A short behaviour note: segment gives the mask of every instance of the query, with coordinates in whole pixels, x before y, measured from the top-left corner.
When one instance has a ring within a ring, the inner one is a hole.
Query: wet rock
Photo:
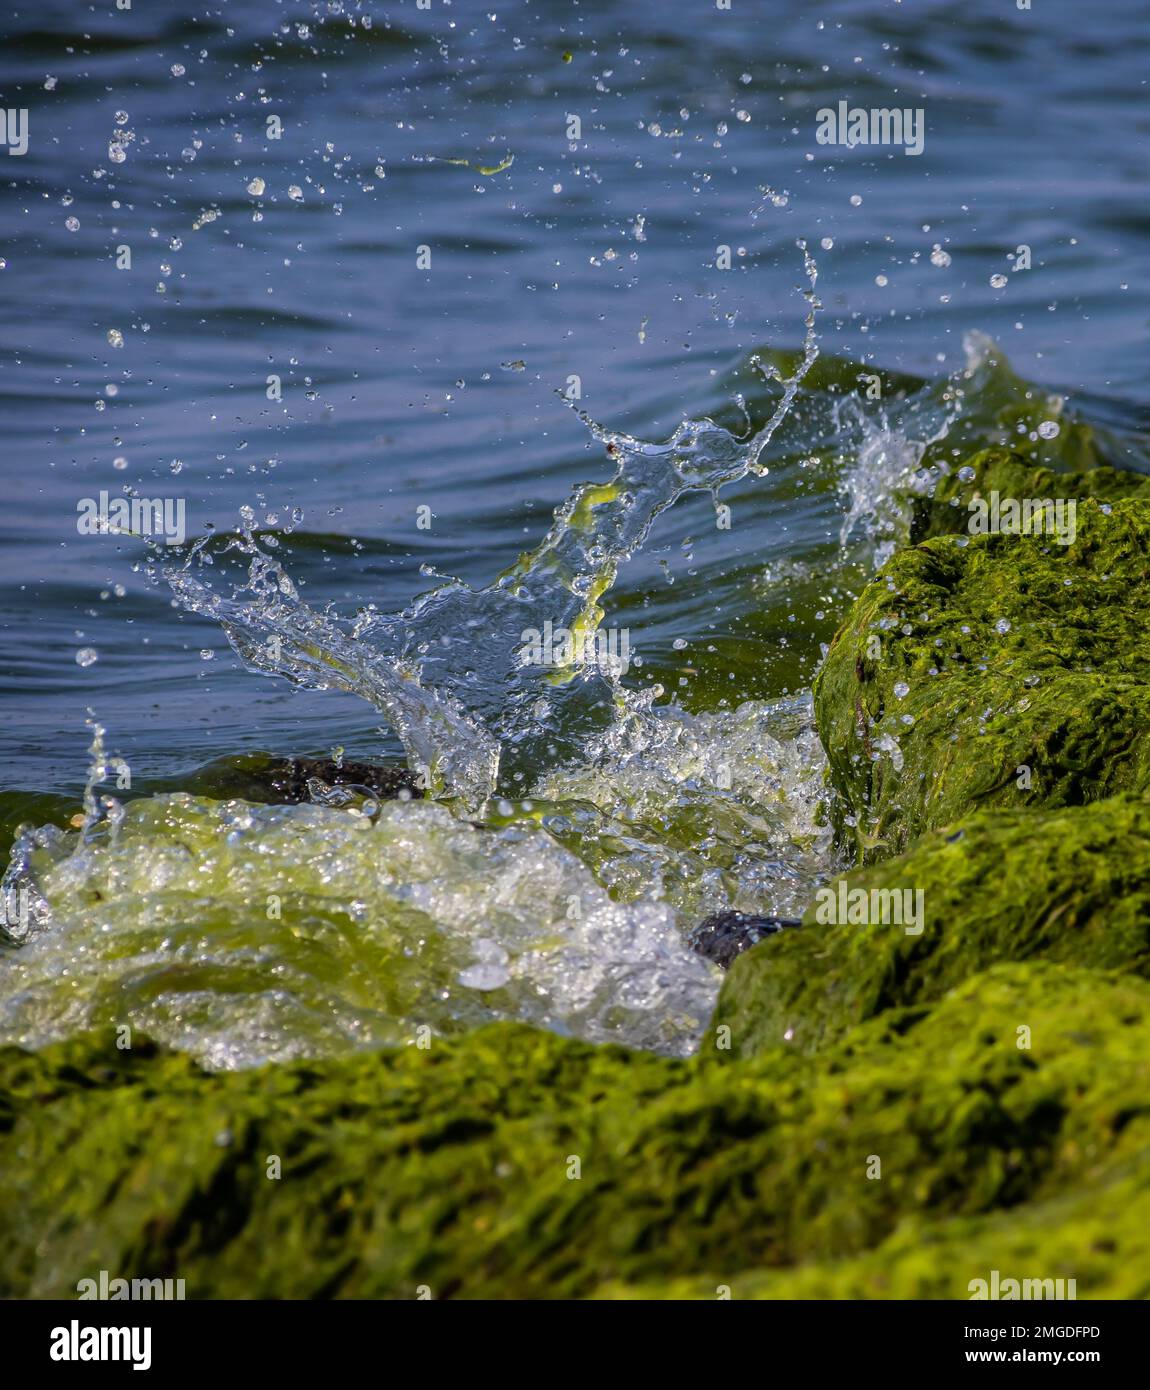
[[[690,931],[687,940],[692,949],[726,970],[739,955],[761,941],[787,927],[798,927],[800,921],[772,916],[747,915],[736,911],[726,911],[707,918]]]
[[[185,1278],[188,1297],[399,1297],[545,1298],[591,1296],[607,1285],[670,1292],[693,1278],[701,1287],[802,1288],[810,1297],[834,1293],[843,1260],[864,1285],[889,1261],[912,1283],[909,1249],[942,1244],[949,1258],[920,1257],[935,1294],[963,1298],[991,1252],[1027,1256],[1022,1273],[1077,1274],[1079,1298],[1147,1285],[1146,1264],[1128,1260],[1146,1240],[1133,1213],[1146,1211],[1150,1174],[1150,983],[1046,962],[1002,967],[968,981],[932,1007],[894,1010],[814,1058],[783,1051],[730,1064],[718,1030],[699,1058],[683,1061],[577,1042],[521,1025],[492,1025],[461,1039],[236,1073],[207,1073],[187,1058],[141,1046],[119,1051],[112,1029],[32,1054],[0,1050],[0,1296],[74,1297],[78,1280],[99,1275]],[[1125,1197],[1131,1215],[1109,1227],[1110,1253],[1100,1258],[1086,1193]],[[1031,1047],[1018,1046],[1018,1024],[1031,1029]],[[779,947],[805,938],[806,932],[783,933]]]
[[[871,1300],[970,1299],[998,1271],[1002,1279],[1015,1278],[1041,1290],[1032,1297],[1072,1299],[1085,1296],[1144,1301],[1150,1294],[1150,1183],[1145,1179],[1150,1153],[1140,1163],[1107,1165],[1083,1190],[1027,1203],[1006,1212],[955,1217],[943,1223],[912,1222],[872,1250],[849,1259],[812,1261],[792,1267],[748,1270],[730,1278],[731,1297],[742,1300],[840,1299]],[[698,1276],[648,1284],[609,1284],[597,1291],[597,1297],[619,1299],[714,1300],[715,1278]]]
[[[1077,503],[1074,543],[1064,545],[1048,535],[940,535],[897,553],[861,595],[832,645],[814,687],[817,724],[839,795],[833,809],[840,831],[856,838],[864,862],[897,853],[925,831],[951,822],[978,808],[1054,808],[1097,800],[1125,790],[1150,790],[1150,641],[1144,615],[1150,606],[1150,502],[1133,497],[1102,503],[1092,498]],[[1145,486],[1139,475],[1124,475],[1135,491]]]
[[[328,788],[346,787],[366,790],[383,800],[397,799],[403,793],[414,799],[424,796],[415,775],[403,767],[387,767],[358,762],[343,762],[337,764],[330,760],[316,759],[289,759],[280,767],[271,771],[271,787],[288,801],[315,799],[312,784],[318,782]]]
[[[779,940],[736,961],[723,986],[714,1022],[732,1028],[732,1054],[749,1055],[781,1046],[814,1052],[888,1009],[929,1006],[971,976],[999,962],[1041,959],[1150,977],[1150,801],[1127,794],[1088,806],[1049,811],[981,812],[921,838],[906,854],[844,876],[842,894],[861,889],[866,894],[869,922],[838,921],[839,884],[832,882],[837,905],[813,903],[804,916],[803,931],[783,933]],[[909,906],[921,905],[921,923],[900,924],[891,908],[895,893]]]
[[[191,776],[157,786],[158,790],[177,790],[218,799],[233,798],[268,804],[290,804],[327,799],[326,793],[341,788],[370,794],[381,800],[391,800],[405,794],[416,800],[424,795],[414,774],[404,767],[315,758],[284,758],[258,753],[224,757],[208,765]]]
[[[1150,499],[1150,477],[1105,466],[1091,466],[1075,472],[1056,471],[1037,465],[1025,455],[996,447],[973,454],[941,479],[931,496],[910,496],[910,541],[914,544],[941,534],[969,534],[968,525],[972,515],[971,503],[980,498],[988,501],[996,491],[1000,498],[1074,500],[1078,503],[1091,499],[1104,504],[1131,497]]]

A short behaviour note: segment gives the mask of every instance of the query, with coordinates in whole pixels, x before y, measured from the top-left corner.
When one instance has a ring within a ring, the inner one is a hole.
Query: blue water
[[[665,438],[685,415],[739,419],[732,396],[753,386],[746,359],[755,348],[795,349],[803,336],[801,237],[819,262],[820,347],[842,386],[869,369],[910,385],[957,371],[969,329],[990,334],[1022,377],[1067,395],[1072,413],[1115,428],[1134,459],[1150,416],[1147,319],[1150,7],[1110,0],[1084,8],[1067,0],[930,2],[733,0],[729,12],[704,3],[282,4],[244,0],[201,6],[11,2],[0,27],[0,105],[29,110],[28,154],[0,157],[0,280],[4,293],[0,399],[5,505],[0,510],[0,786],[79,795],[92,707],[141,787],[238,751],[398,753],[372,708],[348,695],[299,691],[243,669],[214,624],[176,611],[139,541],[77,532],[77,502],[105,490],[184,500],[189,536],[232,529],[242,506],[274,529],[300,510],[282,547],[310,602],[400,608],[431,583],[422,566],[482,584],[540,539],[573,484],[614,470],[557,393],[578,376],[582,406],[599,421],[649,439]],[[608,599],[608,624],[628,625],[675,699],[676,641],[720,654],[738,674],[732,694],[780,695],[806,685],[847,593],[829,576],[844,504],[832,486],[803,486],[802,458],[849,470],[849,444],[830,433],[814,385],[779,446],[772,482],[739,485],[731,530],[717,531],[709,498],[688,499],[663,517]],[[851,105],[923,108],[925,150],[818,145],[816,112],[845,98]],[[788,565],[810,579],[799,599],[764,591]],[[1013,273],[1009,253],[1030,246],[1033,268]],[[282,401],[267,398],[268,375],[282,379]],[[732,269],[717,269],[718,247],[731,247]]]

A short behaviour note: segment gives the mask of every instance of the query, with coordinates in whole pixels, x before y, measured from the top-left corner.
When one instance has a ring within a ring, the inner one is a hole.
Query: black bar
[[[401,1374],[397,1358],[412,1359],[437,1379],[454,1352],[472,1372],[513,1365],[543,1331],[567,1341],[553,1343],[568,1374],[585,1364],[588,1375],[602,1374],[618,1336],[634,1340],[630,1349],[653,1368],[664,1358],[694,1353],[717,1375],[738,1374],[729,1357],[756,1356],[763,1383],[780,1376],[798,1384],[841,1369],[864,1377],[870,1372],[969,1372],[976,1378],[1003,1367],[1038,1366],[1063,1374],[1104,1370],[1111,1376],[1143,1363],[1148,1321],[1146,1303],[1093,1301],[915,1302],[793,1302],[712,1308],[706,1316],[667,1304],[445,1303],[437,1309],[412,1301],[383,1303],[157,1302],[10,1302],[0,1306],[6,1382],[15,1386],[18,1374],[129,1375],[133,1384],[132,1357],[149,1363],[140,1373],[163,1378],[200,1372],[291,1377],[375,1365],[382,1381]],[[137,1329],[136,1342],[110,1336],[105,1349],[120,1353],[119,1361],[53,1360],[52,1347],[71,1356],[96,1346],[100,1329]],[[546,1369],[536,1361],[534,1375],[543,1380]]]

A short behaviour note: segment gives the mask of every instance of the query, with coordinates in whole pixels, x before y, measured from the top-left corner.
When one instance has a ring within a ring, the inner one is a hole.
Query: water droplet
[[[1006,275],[999,273],[992,275],[989,282],[992,287],[998,289],[1006,287],[1008,280]]]
[[[246,185],[246,191],[253,196],[258,197],[264,194],[266,185],[262,178],[255,177]]]
[[[107,331],[107,342],[114,348],[122,348],[124,345],[123,333],[118,329],[112,328]]]
[[[1058,422],[1054,421],[1045,421],[1040,423],[1037,429],[1038,435],[1044,439],[1053,439],[1058,437],[1060,433],[1060,426]]]
[[[74,216],[70,216],[65,220],[65,225],[68,230],[74,232],[78,230],[80,226],[79,219]]]
[[[950,254],[943,249],[939,244],[935,244],[930,257],[931,264],[939,268],[945,268],[950,266],[952,262]]]
[[[77,664],[82,667],[88,667],[95,663],[98,659],[98,654],[95,648],[91,647],[84,647],[77,651],[75,659]]]
[[[910,687],[908,683],[904,681],[899,681],[894,684],[893,689],[895,696],[901,699],[906,697],[910,692]]]
[[[475,954],[478,958],[477,962],[461,972],[458,978],[464,986],[480,990],[498,989],[512,978],[507,965],[509,957],[505,949],[496,941],[489,938],[481,938],[474,943]]]
[[[1012,626],[1009,620],[1002,618],[995,623],[995,630],[999,635],[1004,635],[1010,631]]]
[[[459,975],[459,981],[463,986],[482,991],[490,991],[501,987],[509,981],[510,973],[504,965],[479,964],[465,969]]]

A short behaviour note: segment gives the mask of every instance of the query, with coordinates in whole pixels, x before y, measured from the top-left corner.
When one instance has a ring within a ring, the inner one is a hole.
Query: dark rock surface
[[[772,916],[747,915],[736,911],[726,911],[708,917],[688,934],[688,944],[702,956],[727,969],[738,956],[767,937],[789,927],[799,927],[800,921]]]

